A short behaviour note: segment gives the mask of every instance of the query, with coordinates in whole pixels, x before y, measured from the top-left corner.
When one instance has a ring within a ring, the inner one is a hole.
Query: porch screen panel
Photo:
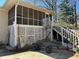
[[[42,16],[44,20],[45,18],[45,13],[43,11],[43,16]]]
[[[22,17],[22,6],[18,5],[17,10],[17,16]]]
[[[39,26],[42,26],[43,14],[43,12],[39,12],[39,22],[38,20]]]
[[[39,20],[38,24],[39,22],[39,26],[42,26],[42,20]]]
[[[12,25],[14,23],[15,19],[15,6],[14,6],[9,10],[8,15],[8,25]]]
[[[26,25],[28,24],[28,19],[27,18],[23,18],[23,24]]]
[[[34,20],[34,25],[38,25],[38,20]]]
[[[39,20],[42,20],[42,14],[44,13],[40,12],[39,13]]]
[[[29,18],[33,19],[33,9],[29,8]]]
[[[28,8],[27,7],[23,7],[23,16],[24,18],[28,18]]]
[[[8,20],[8,25],[13,25],[13,23],[15,19],[14,17]]]
[[[29,19],[29,25],[33,25],[33,19]]]
[[[17,19],[17,24],[22,24],[22,19],[23,18],[19,17]]]
[[[20,5],[18,5],[17,10],[17,24],[29,25],[42,26],[42,21],[45,17],[45,13],[37,10],[32,9],[32,8],[25,7]]]
[[[28,25],[28,8],[23,6],[23,23],[24,25]]]
[[[14,6],[9,10],[8,17],[11,18],[15,16],[15,6]]]
[[[39,12],[40,11],[34,10],[34,19],[37,19],[38,21],[39,17],[38,16]]]

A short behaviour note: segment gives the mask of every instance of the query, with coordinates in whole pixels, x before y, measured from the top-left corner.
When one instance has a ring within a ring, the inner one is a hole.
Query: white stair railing
[[[65,38],[67,38],[70,43],[72,43],[73,47],[72,50],[75,51],[77,50],[79,43],[79,34],[74,31],[73,31],[70,29],[66,29],[62,27],[54,25],[53,27],[53,31],[54,30],[58,33]]]

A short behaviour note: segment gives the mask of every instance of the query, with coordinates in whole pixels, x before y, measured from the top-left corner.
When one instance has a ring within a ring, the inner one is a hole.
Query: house
[[[48,10],[41,8],[36,7],[38,6],[34,6],[28,3],[23,2],[25,1],[19,0],[7,0],[6,5],[5,3],[4,7],[0,8],[0,42],[4,44],[8,44],[12,47],[15,47],[19,45],[22,47],[27,44],[31,44],[37,41],[37,40],[41,40],[45,38],[46,36],[46,32],[43,25],[43,19],[47,18],[48,16],[49,18],[49,14],[50,14]]]

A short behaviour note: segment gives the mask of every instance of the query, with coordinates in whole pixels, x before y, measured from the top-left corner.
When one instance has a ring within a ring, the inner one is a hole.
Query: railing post
[[[57,41],[58,39],[58,32],[57,34]]]
[[[63,28],[61,28],[61,32],[62,38],[62,47],[64,45],[63,36]]]
[[[52,23],[51,25],[51,41],[53,41],[53,33],[52,35],[53,32],[52,27]]]
[[[73,52],[75,50],[74,45],[74,33],[72,33],[73,37]]]
[[[78,40],[77,43],[77,45],[78,43],[77,48],[79,48],[79,37],[77,36]]]

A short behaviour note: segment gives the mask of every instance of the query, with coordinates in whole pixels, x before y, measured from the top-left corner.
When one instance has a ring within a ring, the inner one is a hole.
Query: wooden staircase
[[[75,31],[74,33],[73,30],[65,28],[62,27],[57,25],[53,25],[53,28],[52,29],[62,36],[62,46],[64,43],[64,39],[63,38],[67,39],[69,42],[68,44],[72,44],[72,46],[73,46],[71,50],[76,51],[77,51],[77,50],[79,43],[79,33],[78,35]]]

